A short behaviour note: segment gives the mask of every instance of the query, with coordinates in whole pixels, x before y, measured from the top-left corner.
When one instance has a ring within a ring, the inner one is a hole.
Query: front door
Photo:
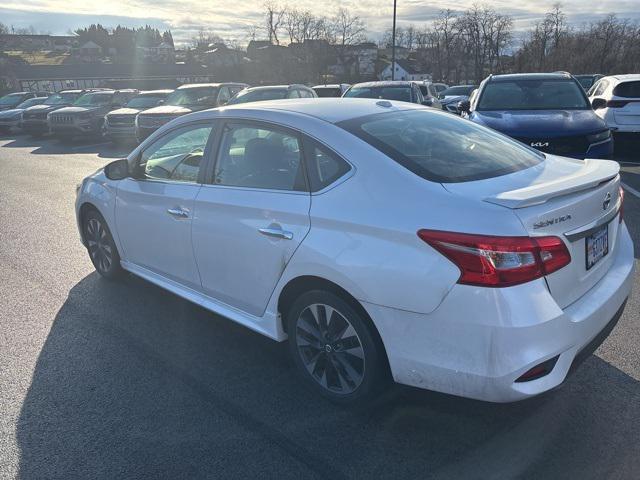
[[[271,295],[287,264],[309,230],[310,195],[306,186],[300,141],[296,134],[267,124],[235,122],[225,125],[221,136],[219,151],[212,184],[203,185],[196,198],[195,207],[197,214],[193,224],[193,246],[205,293],[224,303],[256,316],[262,316]]]
[[[194,123],[169,131],[144,150],[139,157],[134,177],[119,182],[116,205],[116,220],[118,236],[123,247],[123,258],[127,261],[190,287],[200,289],[200,280],[191,245],[191,230],[195,199],[201,187],[201,170],[208,155],[207,143],[212,131],[212,123]]]

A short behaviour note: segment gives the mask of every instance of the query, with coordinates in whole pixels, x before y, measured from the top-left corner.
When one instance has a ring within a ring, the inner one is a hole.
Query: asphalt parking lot
[[[338,408],[302,388],[287,358],[286,346],[262,337],[132,276],[117,284],[99,279],[78,239],[73,208],[76,184],[86,175],[128,152],[106,144],[63,145],[53,140],[9,135],[0,138],[0,455],[0,478],[46,479],[257,478],[462,478],[466,479],[509,478],[636,478],[640,477],[640,267],[636,271],[636,284],[624,314],[611,336],[560,389],[524,402],[503,405],[489,404],[397,386],[373,404],[350,410]],[[640,147],[632,147],[619,157],[627,190],[625,216],[636,246],[636,264],[640,264],[640,196]]]

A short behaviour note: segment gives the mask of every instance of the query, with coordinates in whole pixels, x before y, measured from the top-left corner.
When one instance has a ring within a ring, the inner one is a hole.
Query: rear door
[[[271,295],[286,266],[310,228],[309,213],[311,199],[306,183],[300,138],[297,133],[268,124],[234,120],[225,124],[220,137],[216,163],[209,181],[198,193],[195,203],[196,216],[192,228],[193,247],[202,282],[204,292],[217,300],[255,316],[262,316]]]

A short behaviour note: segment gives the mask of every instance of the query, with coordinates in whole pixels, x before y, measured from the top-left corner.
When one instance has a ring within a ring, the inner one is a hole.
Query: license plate
[[[608,239],[608,225],[604,225],[598,230],[585,238],[586,269],[589,270],[598,262],[607,255],[609,250]]]

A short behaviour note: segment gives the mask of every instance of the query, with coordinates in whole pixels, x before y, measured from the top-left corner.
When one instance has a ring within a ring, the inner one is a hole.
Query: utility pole
[[[396,4],[397,0],[394,0],[393,7],[393,17],[392,40],[392,61],[391,70],[392,70],[391,77],[391,81],[395,80],[395,68],[396,68],[395,64],[396,30]]]

